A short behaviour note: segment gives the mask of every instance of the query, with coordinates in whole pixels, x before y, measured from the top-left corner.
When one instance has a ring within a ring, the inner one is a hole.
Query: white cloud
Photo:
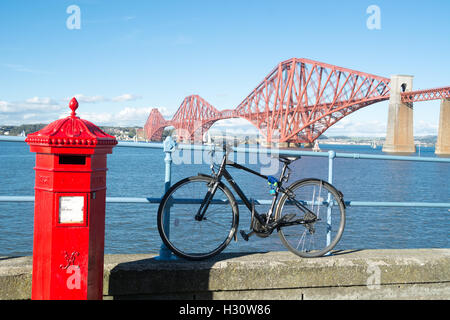
[[[107,101],[108,100],[104,97],[100,95],[92,96],[87,96],[83,94],[75,94],[74,96],[80,104],[81,103],[95,103]],[[71,97],[69,98],[65,99],[68,101],[69,101],[73,98]]]
[[[55,112],[43,112],[39,111],[35,112],[17,113],[19,112],[11,113],[4,113],[0,111],[0,125],[17,125],[35,123],[49,123],[53,121],[58,118],[58,114]]]
[[[58,102],[48,97],[38,97],[36,96],[25,100],[25,102],[29,104],[42,105],[58,105]]]
[[[163,107],[159,107],[157,108],[158,110],[163,116],[165,118],[168,120],[170,120],[174,114],[174,112],[173,111],[169,111],[167,108]]]
[[[233,119],[227,119],[218,121],[210,128],[211,132],[217,133],[221,132],[228,135],[237,135],[235,134],[243,135],[241,134],[255,135],[259,134],[259,130],[252,124],[248,121],[244,119],[240,118],[235,118]]]
[[[62,110],[63,106],[53,99],[46,97],[36,97],[29,98],[23,101],[14,102],[4,101],[0,101],[0,106],[1,124],[16,125],[27,123],[44,123],[54,121],[58,116],[58,112]]]
[[[39,115],[35,113],[26,113],[28,114],[24,114],[23,117],[24,120],[36,118]]]
[[[152,108],[151,107],[145,108],[146,107],[140,108],[126,107],[118,112],[114,113],[92,113],[80,112],[76,114],[81,118],[92,122],[97,125],[124,126],[138,126],[143,127],[149,115]],[[65,115],[61,117],[65,117]]]
[[[433,135],[437,135],[438,131],[438,125],[437,123],[433,123],[426,121],[422,120],[418,120],[420,121],[414,122],[414,135],[417,136]]]
[[[117,102],[131,101],[136,100],[141,98],[141,96],[127,93],[119,96],[115,97],[111,99],[112,101]]]
[[[14,102],[0,101],[0,112],[5,113],[15,114],[33,111],[44,112],[54,112],[59,110],[63,107],[55,101],[49,98],[44,98],[34,97],[32,98],[24,100],[26,101]]]
[[[79,103],[89,103],[112,102],[118,102],[133,101],[142,98],[141,96],[133,94],[127,93],[111,98],[106,97],[101,95],[95,95],[91,96],[80,93],[78,93],[73,96],[65,98],[64,101],[69,101],[74,97],[76,98]]]
[[[48,97],[42,97],[34,96],[23,101],[13,102],[0,100],[0,124],[18,125],[28,123],[53,122],[55,119],[67,117],[69,110],[66,103],[73,97],[62,99],[55,99]],[[151,107],[144,107],[140,108],[130,107],[126,107],[118,112],[113,113],[109,112],[93,112],[87,108],[88,112],[83,112],[83,108],[78,109],[77,115],[94,123],[99,125],[126,126],[143,126],[150,112]],[[133,94],[122,94],[111,99],[100,95],[90,96],[82,94],[76,94],[75,97],[80,103],[98,103],[108,101],[112,101],[121,103],[124,101],[132,101],[141,97]],[[161,112],[166,116],[172,114],[165,108],[160,108]]]
[[[324,134],[328,136],[334,136],[341,135],[346,136],[361,137],[365,136],[376,137],[381,137],[386,135],[386,123],[378,120],[366,121],[356,121],[346,118],[339,121],[328,129]]]
[[[328,136],[337,136],[339,135],[355,137],[385,137],[387,129],[387,123],[379,120],[363,121],[360,120],[356,121],[348,118],[344,118],[329,128],[324,134]],[[414,132],[414,136],[437,135],[438,131],[438,125],[429,121],[419,120],[414,122],[413,128]]]
[[[114,115],[109,113],[87,113],[83,112],[82,114],[81,112],[76,115],[83,119],[87,120],[95,124],[96,125],[113,125],[114,123]],[[67,114],[64,114],[59,117],[63,118],[67,117]]]
[[[11,104],[9,102],[5,101],[0,101],[0,112],[3,113],[7,113],[12,112]]]
[[[127,107],[123,109],[115,116],[115,117],[117,121],[138,121],[144,119],[146,120],[151,110],[151,108],[135,108]]]

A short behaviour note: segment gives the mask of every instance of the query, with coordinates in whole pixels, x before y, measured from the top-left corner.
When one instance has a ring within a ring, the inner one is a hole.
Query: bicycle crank
[[[247,233],[243,230],[240,230],[240,233],[242,237],[245,241],[248,241],[250,236],[252,236],[254,233],[254,231],[249,231],[251,232]]]

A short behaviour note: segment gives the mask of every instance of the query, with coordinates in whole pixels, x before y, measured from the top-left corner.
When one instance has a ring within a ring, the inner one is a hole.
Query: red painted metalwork
[[[407,92],[401,93],[401,98],[403,103],[409,103],[421,101],[426,101],[440,99],[449,99],[450,97],[450,87],[441,87],[443,88],[438,88],[422,90],[417,91]]]
[[[294,58],[280,63],[254,90],[236,109],[236,113],[241,117],[246,119],[258,127],[268,142],[312,142],[332,125],[347,115],[365,106],[385,99],[389,92],[389,79],[306,59],[298,59]]]
[[[230,118],[244,118],[257,127],[268,142],[286,142],[311,143],[330,127],[344,117],[364,107],[384,100],[388,100],[390,96],[390,79],[307,59],[301,59],[293,58],[278,64],[246,98],[233,110],[229,109],[221,112],[197,95],[186,97],[171,121],[164,120],[158,111],[152,111],[145,125],[145,131],[149,140],[160,139],[160,131],[167,126],[174,126],[179,140],[201,141],[204,133],[218,120]],[[402,93],[402,98],[405,102],[420,101],[448,97],[448,88],[443,88]]]
[[[35,203],[33,254],[32,299],[102,299],[103,288],[104,245],[107,156],[118,142],[115,138],[107,134],[90,122],[76,116],[75,111],[79,105],[76,99],[72,99],[69,105],[72,111],[71,115],[50,124],[39,131],[28,135],[25,141],[30,145],[30,151],[36,153]]]
[[[151,111],[144,127],[144,131],[145,135],[149,140],[160,141],[161,141],[162,137],[162,134],[165,127],[168,126],[167,122],[159,111],[159,110],[155,108],[151,110]]]
[[[198,95],[192,95],[185,98],[178,110],[173,117],[169,124],[175,128],[178,139],[182,141],[201,141],[204,132],[205,132],[212,126],[214,122],[221,119],[221,112],[214,107]]]

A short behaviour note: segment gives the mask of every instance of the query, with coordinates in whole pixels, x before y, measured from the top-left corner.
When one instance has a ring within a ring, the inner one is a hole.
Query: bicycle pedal
[[[255,232],[252,231],[247,234],[244,230],[240,230],[240,233],[242,237],[245,241],[248,241],[250,236]]]

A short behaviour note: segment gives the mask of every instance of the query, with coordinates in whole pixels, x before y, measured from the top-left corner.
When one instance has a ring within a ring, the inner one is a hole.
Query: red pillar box
[[[105,212],[107,155],[117,143],[115,138],[107,134],[90,122],[76,116],[75,111],[79,104],[74,97],[69,103],[72,113],[69,117],[55,121],[39,131],[28,135],[25,141],[30,145],[31,152],[36,152],[35,183],[35,204],[32,285],[32,299],[102,299],[103,282]]]

